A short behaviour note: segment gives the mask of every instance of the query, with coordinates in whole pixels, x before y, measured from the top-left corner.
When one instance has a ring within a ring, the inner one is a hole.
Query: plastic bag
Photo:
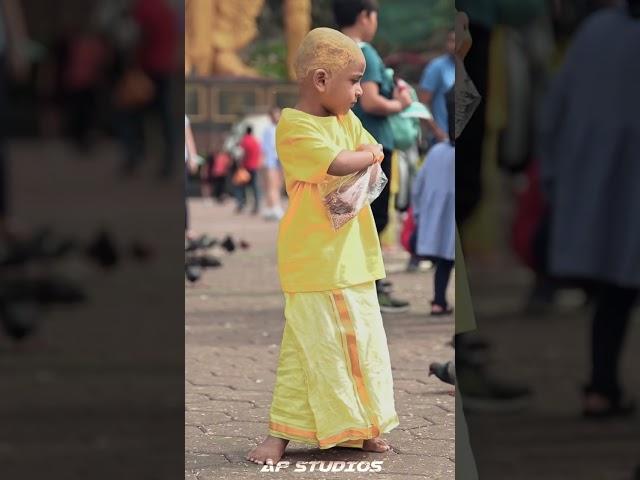
[[[329,176],[319,187],[323,202],[334,230],[337,230],[353,218],[357,216],[364,206],[373,202],[381,193],[388,181],[379,164],[374,164],[367,168],[353,174],[341,177]]]

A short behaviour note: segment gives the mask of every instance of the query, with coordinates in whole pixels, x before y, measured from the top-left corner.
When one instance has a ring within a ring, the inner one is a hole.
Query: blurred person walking
[[[199,160],[189,118],[185,114],[185,154],[184,177],[184,191],[185,213],[185,237],[187,240],[191,240],[195,238],[195,234],[190,228],[188,209],[188,182],[189,174],[192,174],[196,172],[198,168]]]
[[[636,405],[624,394],[618,376],[619,362],[631,315],[640,287],[640,225],[637,220],[640,207],[640,191],[636,185],[640,174],[640,124],[636,118],[640,107],[640,62],[634,61],[640,53],[640,0],[629,0],[629,7],[605,9],[593,14],[578,31],[547,97],[541,123],[542,186],[550,208],[549,271],[556,277],[574,279],[587,283],[594,295],[595,305],[591,334],[591,378],[584,390],[584,416],[598,418],[632,414]]]
[[[236,185],[236,194],[237,204],[236,213],[241,213],[245,208],[247,201],[246,195],[247,189],[251,190],[254,203],[252,210],[252,215],[257,215],[260,208],[260,192],[258,182],[258,175],[262,160],[262,155],[260,143],[253,134],[253,127],[249,126],[241,140],[239,145],[243,151],[243,156],[241,164],[241,168],[245,169],[249,174],[248,182]]]
[[[228,178],[232,165],[232,161],[229,154],[224,151],[215,151],[210,154],[207,163],[207,172],[209,184],[211,189],[211,196],[216,202],[221,204],[225,202],[228,192],[227,186],[228,184]]]
[[[175,159],[178,154],[176,134],[179,128],[178,119],[172,105],[172,76],[177,72],[178,44],[178,16],[167,0],[133,0],[129,12],[137,28],[137,42],[133,58],[126,59],[123,78],[130,80],[123,84],[122,90],[126,97],[139,96],[131,105],[126,105],[120,122],[120,128],[126,151],[124,173],[131,173],[138,168],[144,159],[145,150],[144,139],[144,126],[145,114],[149,112],[158,114],[160,118],[164,145],[159,172],[161,177],[171,176],[176,168]]]
[[[283,183],[283,177],[282,168],[278,159],[276,148],[276,126],[279,120],[281,112],[279,108],[275,107],[269,113],[271,122],[264,130],[261,143],[264,162],[263,163],[263,169],[265,176],[265,200],[266,206],[263,217],[267,220],[280,220],[284,214],[281,204],[281,200]]]

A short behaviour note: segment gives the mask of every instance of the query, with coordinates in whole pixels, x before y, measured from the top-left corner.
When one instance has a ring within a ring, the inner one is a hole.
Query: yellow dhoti
[[[314,445],[322,449],[335,446],[362,447],[363,440],[376,437],[393,429],[399,424],[394,405],[393,384],[388,348],[374,282],[338,290],[321,292],[285,293],[285,325],[270,416],[269,432],[273,436]]]

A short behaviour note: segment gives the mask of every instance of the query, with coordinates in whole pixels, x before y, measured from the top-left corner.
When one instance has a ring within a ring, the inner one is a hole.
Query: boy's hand
[[[381,163],[384,158],[383,148],[381,144],[363,144],[358,147],[356,151],[365,151],[373,153],[375,163]]]

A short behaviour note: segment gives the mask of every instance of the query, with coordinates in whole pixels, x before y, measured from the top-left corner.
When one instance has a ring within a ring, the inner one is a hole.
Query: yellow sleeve
[[[345,149],[332,142],[323,132],[323,130],[309,121],[299,121],[294,124],[290,122],[279,126],[276,135],[277,154],[287,177],[295,181],[310,183],[319,183],[323,181],[331,164],[338,154]]]

